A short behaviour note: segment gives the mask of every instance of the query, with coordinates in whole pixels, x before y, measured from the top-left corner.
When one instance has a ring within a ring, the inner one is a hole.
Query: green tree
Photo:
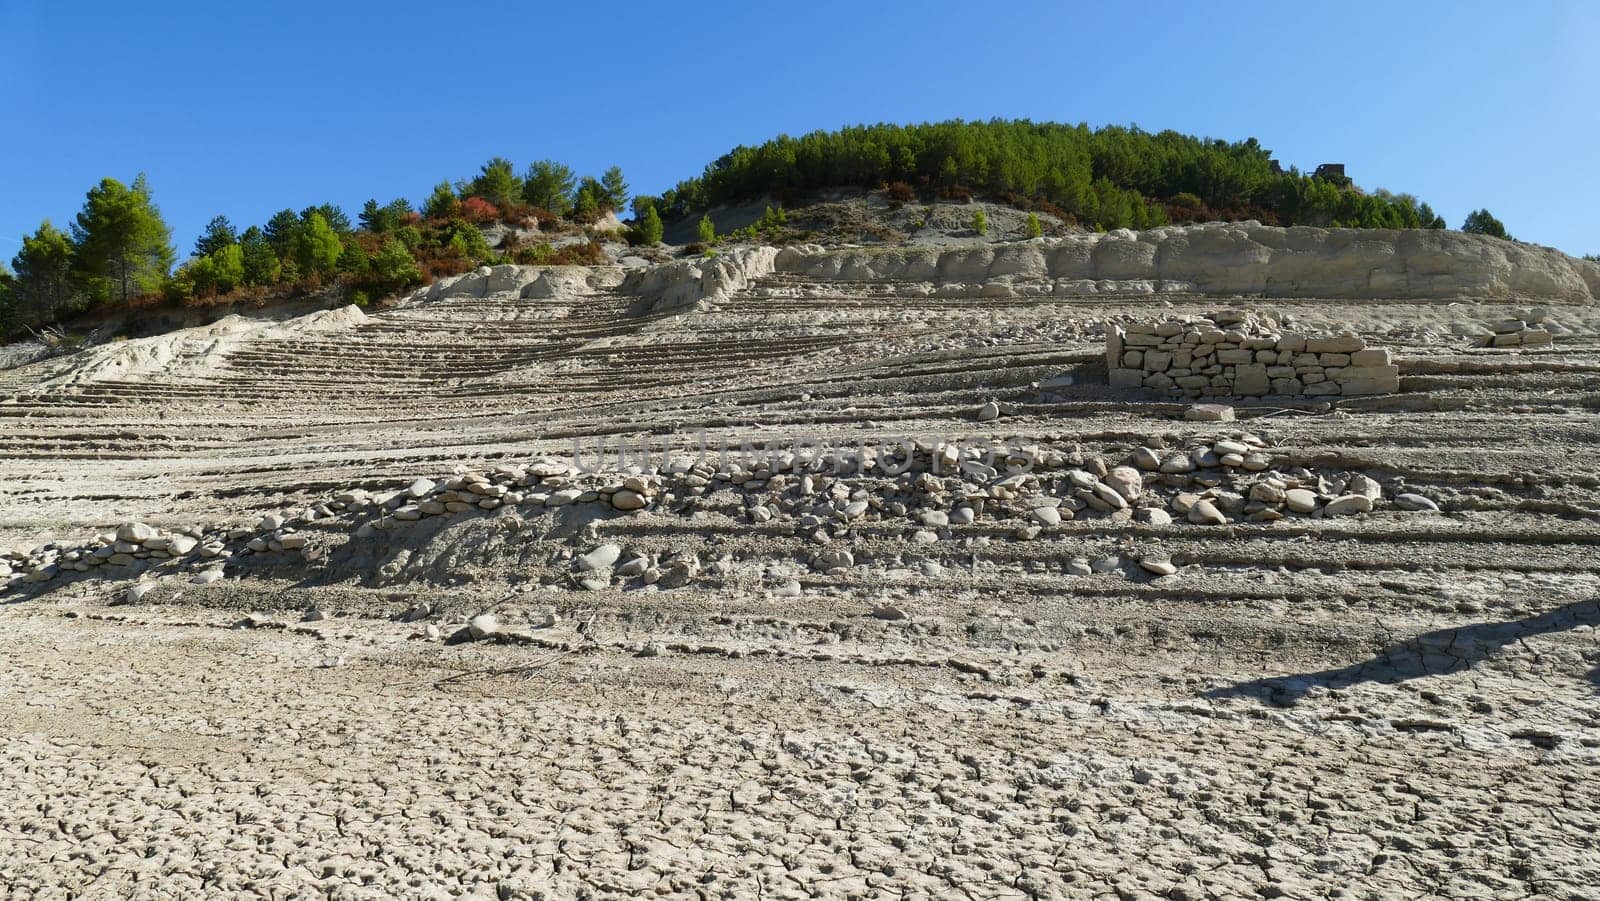
[[[516,200],[522,193],[522,182],[517,178],[512,162],[502,157],[494,157],[483,165],[478,176],[469,183],[463,195],[478,197],[500,206],[505,206]]]
[[[1036,238],[1042,236],[1042,225],[1037,215],[1033,212],[1029,212],[1027,217],[1026,228],[1026,234],[1028,238]]]
[[[216,277],[219,293],[227,293],[244,284],[244,274],[242,249],[236,242],[219,248],[207,257],[212,261]]]
[[[612,166],[603,173],[600,183],[603,189],[604,199],[602,205],[608,209],[615,212],[626,209],[629,196],[629,187],[624,179],[622,171],[619,166]]]
[[[358,215],[358,220],[362,228],[378,235],[387,232],[393,225],[385,216],[383,209],[378,203],[374,197],[364,202],[362,209]]]
[[[656,245],[661,243],[664,233],[664,226],[659,214],[653,205],[647,207],[637,227],[639,240],[646,245]]]
[[[252,225],[241,234],[239,242],[241,253],[242,283],[256,286],[272,284],[280,280],[281,264],[278,256],[274,251],[263,229]]]
[[[387,204],[380,206],[374,198],[366,201],[359,216],[359,222],[363,228],[375,234],[385,234],[399,227],[406,216],[413,212],[409,202],[401,197]]]
[[[1503,223],[1495,217],[1486,209],[1480,209],[1469,213],[1460,230],[1466,233],[1485,235],[1507,240],[1512,240]]]
[[[296,250],[296,258],[300,271],[306,274],[328,275],[334,272],[343,250],[339,237],[319,212],[312,211],[301,229]]]
[[[986,235],[988,226],[987,217],[985,213],[981,208],[974,212],[971,223],[972,229],[980,236]]]
[[[207,255],[194,257],[184,263],[173,276],[169,288],[169,294],[181,298],[226,294],[244,282],[242,250],[238,244],[228,244]]]
[[[445,181],[435,186],[424,206],[424,215],[430,219],[448,219],[457,215],[460,210],[460,200],[449,182]]]
[[[422,282],[422,273],[416,261],[408,249],[397,239],[390,237],[385,240],[378,253],[372,257],[370,267],[370,283],[384,293],[394,293]]]
[[[353,231],[353,227],[347,215],[337,205],[329,204],[322,204],[308,207],[299,212],[300,218],[303,223],[309,220],[312,214],[321,215],[327,225],[335,234],[344,235]]]
[[[448,255],[455,256],[470,262],[479,262],[487,259],[493,254],[481,231],[474,225],[460,218],[455,218],[442,225],[437,231],[437,238],[439,245]]]
[[[299,216],[292,209],[283,209],[273,215],[265,226],[264,235],[266,240],[280,260],[290,260],[299,244],[299,238],[303,225]]]
[[[366,275],[369,269],[370,263],[369,255],[359,240],[353,235],[343,236],[341,241],[342,247],[337,266],[339,272],[358,279]]]
[[[207,256],[224,247],[238,242],[238,234],[225,215],[219,215],[210,220],[205,229],[197,240],[192,256],[201,257]]]
[[[15,325],[18,318],[14,291],[15,287],[15,279],[13,275],[3,262],[0,262],[0,336]]]
[[[15,270],[12,286],[12,302],[19,319],[30,322],[52,321],[72,309],[77,304],[72,282],[73,260],[73,247],[67,235],[45,220],[34,234],[24,236],[21,251],[13,258],[12,265]]]
[[[73,256],[74,274],[95,299],[109,298],[125,303],[138,294],[160,289],[177,256],[171,244],[171,232],[151,199],[147,181],[141,173],[129,187],[114,179],[106,178],[88,192],[84,206],[73,226],[74,251]]]
[[[575,173],[570,168],[552,160],[541,160],[531,164],[523,180],[523,199],[529,204],[549,211],[560,217],[570,215],[576,183]]]
[[[609,209],[609,198],[605,188],[599,181],[591,177],[585,176],[580,183],[574,199],[572,214],[577,221],[583,223],[593,223],[605,210]]]
[[[699,221],[697,227],[697,236],[700,243],[709,244],[715,241],[716,235],[714,223],[709,214],[705,213]]]

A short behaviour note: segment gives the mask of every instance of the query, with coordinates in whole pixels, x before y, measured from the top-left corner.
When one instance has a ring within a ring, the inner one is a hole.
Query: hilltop
[[[1256,221],[1271,225],[1441,229],[1445,224],[1426,203],[1406,194],[1360,190],[1339,166],[1308,174],[1283,166],[1253,139],[1229,142],[1130,128],[996,121],[860,126],[737,148],[660,195],[633,195],[619,167],[583,178],[556,160],[535,161],[522,172],[506,157],[491,158],[472,178],[440,182],[422,202],[367,200],[355,219],[332,203],[282,210],[263,223],[239,229],[223,214],[213,218],[185,258],[174,246],[151,185],[142,175],[127,184],[109,177],[94,186],[65,231],[45,220],[0,275],[0,331],[16,338],[48,325],[101,324],[109,317],[131,321],[133,333],[148,333],[141,310],[165,316],[180,308],[244,309],[280,306],[311,298],[364,305],[479,265],[591,264],[621,259],[623,243],[645,258],[656,258],[663,238],[675,246],[665,252],[697,255],[726,240],[935,243],[965,236],[994,239],[1211,221]],[[1504,227],[1483,210],[1466,222],[1467,229],[1506,238]]]

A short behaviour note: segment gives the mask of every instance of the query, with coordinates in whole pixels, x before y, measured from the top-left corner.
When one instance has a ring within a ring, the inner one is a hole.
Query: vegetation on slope
[[[628,202],[628,186],[616,166],[598,178],[578,178],[570,168],[552,161],[535,162],[519,177],[510,161],[498,156],[485,164],[474,178],[436,186],[420,211],[403,198],[384,204],[368,199],[354,224],[336,204],[278,211],[265,224],[238,231],[225,215],[211,219],[188,258],[174,268],[177,252],[143,174],[128,185],[108,177],[90,190],[68,233],[46,221],[24,241],[9,270],[0,265],[0,335],[97,310],[125,310],[163,303],[210,304],[249,298],[285,298],[335,290],[359,303],[486,263],[594,263],[604,256],[597,241],[580,242],[555,250],[548,242],[523,246],[512,236],[491,250],[482,229],[489,225],[577,232]]]
[[[657,206],[668,218],[681,219],[715,205],[739,203],[771,195],[787,202],[819,189],[886,187],[897,193],[921,192],[959,199],[978,191],[1045,210],[1089,228],[1148,227],[1174,221],[1257,219],[1266,223],[1377,228],[1444,228],[1444,221],[1412,195],[1357,191],[1342,176],[1312,177],[1293,169],[1281,172],[1254,138],[1239,143],[1202,139],[1169,131],[1154,134],[1135,128],[1007,121],[969,122],[957,121],[916,125],[864,125],[795,137],[782,136],[755,147],[740,146],[707,166],[704,173],[642,203]]]

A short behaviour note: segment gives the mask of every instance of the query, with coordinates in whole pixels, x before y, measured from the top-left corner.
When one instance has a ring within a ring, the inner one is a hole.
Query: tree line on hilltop
[[[736,148],[660,195],[632,196],[634,220],[624,237],[636,244],[660,243],[664,221],[699,217],[697,251],[719,239],[709,208],[775,197],[760,221],[721,239],[792,238],[783,207],[830,187],[879,190],[894,204],[923,198],[965,201],[980,193],[1029,211],[1027,234],[1040,234],[1039,212],[1087,229],[1144,228],[1175,222],[1255,219],[1267,224],[1370,228],[1444,228],[1442,217],[1412,195],[1356,189],[1348,178],[1281,169],[1255,139],[1233,142],[1116,126],[1099,128],[1019,120],[955,121],[914,125],[862,125]],[[211,221],[181,264],[144,175],[127,184],[107,177],[93,187],[65,232],[47,220],[23,241],[10,270],[0,263],[0,335],[97,309],[120,309],[161,302],[212,303],[240,297],[266,299],[335,289],[359,303],[486,263],[598,263],[605,258],[594,224],[630,203],[629,188],[619,167],[590,178],[552,160],[535,161],[520,176],[511,160],[495,156],[470,179],[437,184],[418,208],[405,199],[365,202],[355,222],[332,203],[279,211],[266,222],[239,230],[221,214]],[[1486,210],[1476,210],[1462,230],[1511,240],[1503,224]],[[523,243],[533,229],[583,235],[557,250],[547,242]],[[483,230],[494,224],[509,226],[498,248],[491,248]],[[988,230],[980,209],[972,224],[979,235]]]
[[[681,218],[708,207],[772,196],[785,200],[827,188],[890,188],[899,193],[965,199],[976,191],[1053,213],[1067,222],[1090,228],[1144,228],[1180,221],[1257,219],[1268,224],[1376,228],[1444,228],[1445,224],[1428,205],[1409,195],[1353,190],[1347,180],[1281,170],[1254,138],[1239,142],[1203,139],[1170,131],[1150,133],[1134,127],[1071,125],[1014,120],[955,121],[914,125],[876,124],[776,138],[754,147],[741,146],[708,165],[701,176],[685,180],[656,197],[639,198],[638,204],[658,206],[667,218]]]

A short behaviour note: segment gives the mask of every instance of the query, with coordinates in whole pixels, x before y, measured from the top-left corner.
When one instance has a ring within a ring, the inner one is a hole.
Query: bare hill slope
[[[0,371],[0,546],[11,546],[0,607],[4,721],[1,879],[28,892],[416,895],[620,894],[1005,896],[1321,894],[1358,884],[1377,892],[1578,896],[1594,884],[1600,593],[1600,313],[1597,268],[1548,250],[1447,233],[1333,231],[1234,224],[946,248],[750,247],[638,269],[497,267],[433,285],[380,312],[338,311],[271,326],[232,321]],[[1376,396],[1237,399],[1232,421],[1195,421],[1167,397],[1107,384],[1105,334],[1112,323],[1185,320],[1172,335],[1248,321],[1282,334],[1354,336],[1393,355],[1401,390]],[[1492,347],[1509,319],[1550,336],[1549,344]]]

